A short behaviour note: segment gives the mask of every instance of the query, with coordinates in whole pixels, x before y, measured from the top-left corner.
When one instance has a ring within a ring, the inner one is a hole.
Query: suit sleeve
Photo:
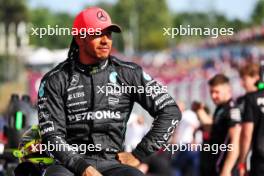
[[[167,143],[170,137],[173,133],[177,125],[181,119],[181,113],[178,107],[173,99],[167,92],[167,87],[161,85],[154,80],[146,73],[139,67],[134,74],[134,78],[135,84],[138,89],[142,89],[142,91],[138,90],[135,96],[135,101],[139,103],[143,108],[149,112],[149,113],[154,119],[152,127],[148,133],[144,137],[142,140],[132,152],[139,160],[141,160],[157,151],[163,147],[163,145]]]
[[[242,120],[240,108],[236,106],[235,107],[231,107],[229,111],[229,119],[228,126],[231,127],[236,126],[234,125],[240,124]]]
[[[67,168],[71,171],[76,174],[81,175],[85,169],[89,164],[72,146],[67,143],[65,139],[66,135],[66,119],[63,100],[62,95],[62,90],[59,79],[52,77],[47,79],[43,78],[42,82],[41,82],[38,94],[38,114],[40,130],[41,135],[42,139],[42,143],[51,148],[47,153],[54,158],[63,164]],[[56,146],[64,146],[59,149],[57,148],[53,149]]]

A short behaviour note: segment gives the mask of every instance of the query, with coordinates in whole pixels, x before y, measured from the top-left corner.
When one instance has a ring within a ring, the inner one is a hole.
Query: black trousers
[[[104,176],[144,176],[144,174],[137,169],[126,165],[118,164],[117,165],[111,166],[109,169],[105,168],[104,171],[98,171]],[[52,165],[47,168],[45,173],[44,176],[77,176],[61,165]]]
[[[254,158],[250,158],[252,159],[251,163],[251,167],[250,174],[248,175],[253,176],[263,176],[264,172],[264,164],[263,160],[257,159],[254,160]]]

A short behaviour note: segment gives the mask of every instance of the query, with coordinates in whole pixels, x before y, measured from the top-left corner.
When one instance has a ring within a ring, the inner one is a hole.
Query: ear
[[[74,38],[76,42],[79,47],[83,45],[83,40],[84,39],[80,38],[79,34],[78,36],[74,36]]]

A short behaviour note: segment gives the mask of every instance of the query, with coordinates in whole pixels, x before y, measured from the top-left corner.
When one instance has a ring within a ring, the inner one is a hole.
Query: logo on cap
[[[97,18],[101,21],[107,21],[107,17],[105,13],[101,10],[97,12]]]

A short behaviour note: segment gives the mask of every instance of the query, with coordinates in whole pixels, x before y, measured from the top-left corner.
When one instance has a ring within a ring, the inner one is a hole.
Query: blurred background
[[[0,0],[0,117],[0,128],[7,122],[6,117],[10,108],[10,102],[22,98],[32,109],[33,119],[27,124],[31,125],[36,123],[36,115],[34,108],[40,80],[45,73],[67,57],[68,47],[72,38],[70,35],[57,35],[40,37],[32,34],[32,28],[45,28],[49,27],[71,28],[75,15],[84,8],[95,5],[102,7],[110,14],[113,22],[119,24],[123,30],[122,34],[113,34],[113,54],[125,60],[135,62],[142,66],[146,72],[168,87],[169,93],[188,110],[193,101],[203,101],[212,111],[214,107],[210,99],[207,83],[208,79],[217,73],[225,73],[231,80],[235,98],[244,93],[239,80],[238,67],[248,62],[258,62],[264,55],[264,0],[231,0],[123,0],[74,0]],[[179,27],[179,25],[204,28],[234,28],[234,36],[220,36],[216,38],[205,36],[176,36],[172,38],[163,34],[163,28]],[[150,122],[149,117],[142,121],[142,116],[147,117],[146,113],[137,106],[129,123],[143,124],[148,129]],[[3,133],[0,140],[3,144],[7,143],[8,139]],[[146,130],[142,130],[143,135]]]

